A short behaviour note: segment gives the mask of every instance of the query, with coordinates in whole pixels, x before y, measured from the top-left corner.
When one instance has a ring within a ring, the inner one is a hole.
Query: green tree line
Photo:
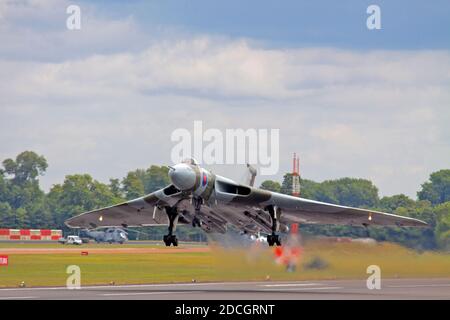
[[[56,228],[68,231],[64,224],[65,220],[79,213],[115,204],[150,193],[169,184],[167,167],[153,165],[146,169],[139,169],[129,172],[123,179],[110,179],[109,183],[101,183],[88,174],[67,175],[62,183],[53,185],[47,193],[42,190],[39,183],[39,177],[45,174],[48,164],[46,158],[31,151],[25,151],[13,159],[4,160],[0,169],[0,228]],[[450,249],[450,170],[441,170],[431,174],[429,180],[423,183],[417,195],[418,199],[414,200],[403,194],[380,198],[377,187],[370,181],[364,179],[346,178],[316,182],[311,180],[301,179],[302,197],[337,204],[367,208],[418,218],[427,221],[431,228],[372,228],[368,230],[364,228],[341,226],[321,226],[307,225],[300,227],[303,233],[316,235],[362,237],[369,236],[381,241],[395,241],[412,247],[424,249]],[[267,180],[260,185],[264,189],[289,194],[291,193],[292,178],[291,174],[286,174],[282,182]],[[202,240],[206,238],[198,228],[181,227],[177,230],[181,240]],[[147,238],[149,233],[158,240],[166,231],[164,226],[160,228],[144,229],[141,238]]]

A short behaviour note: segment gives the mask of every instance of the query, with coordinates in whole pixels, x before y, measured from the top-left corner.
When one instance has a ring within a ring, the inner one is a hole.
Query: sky
[[[230,128],[280,129],[280,168],[277,174],[258,178],[258,182],[268,179],[281,180],[284,173],[291,171],[292,152],[300,153],[301,177],[318,181],[343,177],[356,177],[371,179],[379,189],[381,195],[406,194],[413,198],[431,172],[450,167],[450,1],[444,1],[251,1],[132,1],[0,0],[0,160],[10,158],[25,150],[32,150],[46,157],[50,166],[41,181],[46,190],[63,181],[66,174],[88,173],[100,181],[108,182],[109,178],[120,178],[133,169],[171,163],[171,133],[178,128],[193,130],[194,121],[201,120],[205,128],[216,128],[223,131]],[[369,30],[366,25],[367,6],[377,4],[381,11],[381,30]],[[217,165],[210,168],[216,173],[240,180],[246,168],[240,165]],[[81,8],[81,30],[68,30],[66,9],[73,3]]]

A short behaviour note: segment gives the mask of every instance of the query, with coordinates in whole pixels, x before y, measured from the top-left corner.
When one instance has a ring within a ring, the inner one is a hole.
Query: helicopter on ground
[[[125,229],[117,227],[110,227],[112,228],[107,228],[103,230],[97,230],[99,229],[94,230],[84,229],[80,231],[80,238],[88,238],[93,240],[98,243],[108,243],[112,244],[115,243],[122,244],[128,241],[128,233]]]

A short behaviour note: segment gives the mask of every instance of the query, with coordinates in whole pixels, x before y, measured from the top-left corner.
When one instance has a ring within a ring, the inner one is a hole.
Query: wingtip
[[[429,227],[430,225],[426,222],[418,219],[414,219],[414,223],[413,226],[416,227]]]
[[[429,227],[430,226],[427,222],[420,220],[419,221],[419,226],[424,227]]]

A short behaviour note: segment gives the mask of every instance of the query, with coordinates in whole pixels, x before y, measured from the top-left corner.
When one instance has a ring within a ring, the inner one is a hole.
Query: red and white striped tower
[[[300,196],[300,178],[299,161],[299,157],[297,157],[296,153],[294,153],[293,162],[292,182],[292,195],[298,197]]]

